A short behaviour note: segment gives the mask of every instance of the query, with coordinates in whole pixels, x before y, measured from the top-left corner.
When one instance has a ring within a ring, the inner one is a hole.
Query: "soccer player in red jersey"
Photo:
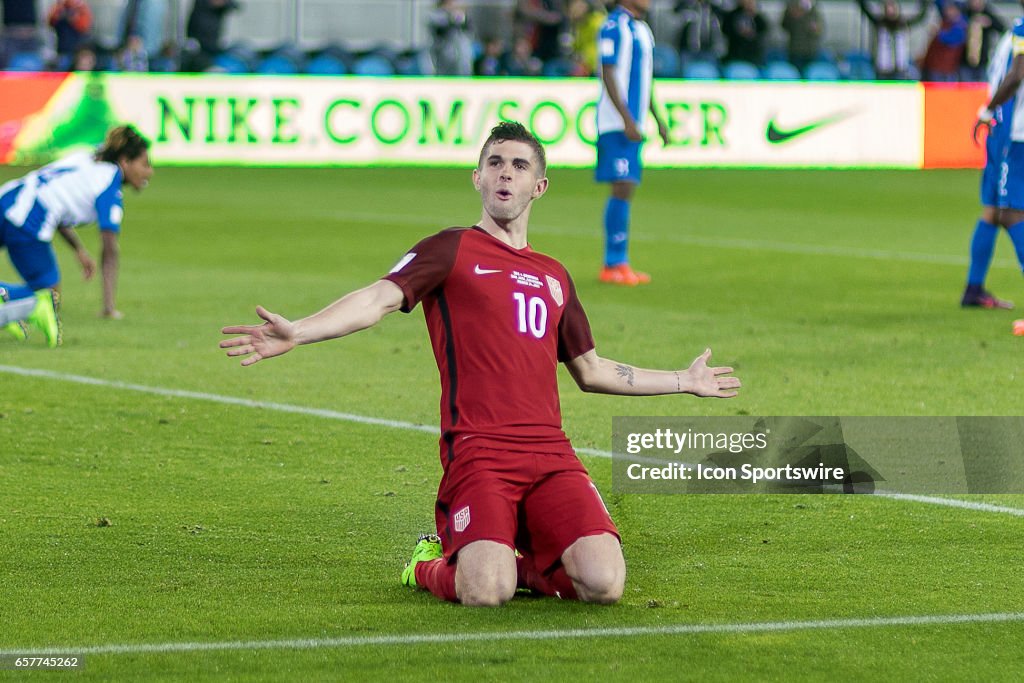
[[[222,333],[242,335],[220,343],[246,366],[290,351],[294,346],[336,338],[370,327],[395,310],[410,311],[421,301],[442,384],[440,457],[443,470],[435,511],[438,534],[422,538],[402,579],[406,585],[422,587],[444,599],[468,605],[501,605],[521,587],[568,599],[610,604],[621,598],[626,574],[619,535],[596,489],[561,428],[556,372],[557,362],[564,362],[580,388],[589,392],[636,395],[683,393],[712,397],[732,398],[741,384],[728,367],[708,367],[709,349],[684,370],[660,371],[641,369],[599,357],[571,278],[559,261],[531,249],[526,238],[531,205],[548,190],[544,148],[520,123],[504,122],[495,127],[483,148],[472,181],[482,198],[483,214],[477,226],[446,229],[417,243],[382,280],[349,294],[314,315],[293,322],[257,306],[263,325],[225,327]]]

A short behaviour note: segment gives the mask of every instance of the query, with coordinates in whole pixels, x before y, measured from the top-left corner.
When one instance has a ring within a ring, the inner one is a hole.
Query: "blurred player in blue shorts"
[[[123,216],[122,187],[125,183],[141,191],[154,173],[148,154],[149,143],[132,126],[121,126],[110,130],[103,146],[96,153],[82,152],[73,154],[0,186],[0,247],[6,247],[10,260],[25,283],[0,282],[0,324],[18,339],[26,337],[24,321],[41,330],[51,348],[61,344],[61,330],[59,314],[60,274],[51,240],[58,231],[74,250],[87,280],[95,274],[96,265],[74,230],[75,225],[96,223],[101,231],[102,247],[103,317],[121,318],[115,304],[119,259],[119,234]]]
[[[970,269],[967,286],[962,301],[962,306],[981,306],[987,308],[1013,308],[1013,303],[998,299],[983,289],[983,284],[993,252],[998,224],[1004,226],[1012,242],[1022,269],[1024,271],[1024,98],[1019,91],[1024,80],[1024,21],[1019,19],[1000,43],[992,60],[989,74],[992,93],[989,103],[980,111],[974,130],[976,139],[980,127],[989,127],[991,132],[987,148],[988,159],[982,182],[982,202],[985,208],[972,240]],[[991,212],[993,180],[996,187],[995,197],[998,213]],[[993,167],[992,157],[999,159],[998,165]]]
[[[597,108],[597,163],[595,175],[597,181],[611,183],[611,195],[607,201],[604,220],[606,242],[604,264],[599,277],[602,282],[620,285],[633,286],[650,282],[649,274],[634,271],[629,265],[628,242],[632,196],[642,177],[641,152],[647,111],[653,116],[664,144],[669,144],[668,129],[655,107],[652,95],[653,77],[653,34],[642,18],[649,10],[650,0],[620,0],[601,29],[598,42],[602,86]]]

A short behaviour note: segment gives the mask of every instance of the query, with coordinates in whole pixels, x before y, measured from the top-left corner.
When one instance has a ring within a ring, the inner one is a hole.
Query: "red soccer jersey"
[[[571,445],[562,430],[556,371],[558,361],[566,362],[594,348],[590,326],[566,269],[556,260],[529,248],[515,249],[478,227],[448,229],[420,241],[385,278],[400,286],[404,294],[403,312],[410,312],[421,300],[442,386],[440,410],[442,462],[445,467],[468,438],[474,445],[516,451],[572,453]]]

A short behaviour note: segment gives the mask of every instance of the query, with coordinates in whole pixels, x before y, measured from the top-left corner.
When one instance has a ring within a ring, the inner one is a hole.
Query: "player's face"
[[[142,151],[144,152],[134,159],[128,159],[126,156],[121,159],[120,164],[124,177],[124,181],[139,191],[146,187],[154,172],[147,151]]]
[[[474,170],[473,176],[474,186],[481,194],[485,211],[497,221],[510,221],[516,219],[527,209],[532,201],[542,195],[547,187],[548,180],[540,175],[537,160],[532,148],[527,143],[516,141],[499,141],[491,144],[478,169]]]

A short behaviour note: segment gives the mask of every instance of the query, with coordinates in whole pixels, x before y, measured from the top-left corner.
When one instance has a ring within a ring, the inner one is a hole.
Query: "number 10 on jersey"
[[[528,333],[540,340],[545,334],[548,314],[546,303],[541,297],[531,297],[527,298],[525,293],[514,291],[513,296],[516,302],[518,331],[524,334]]]

